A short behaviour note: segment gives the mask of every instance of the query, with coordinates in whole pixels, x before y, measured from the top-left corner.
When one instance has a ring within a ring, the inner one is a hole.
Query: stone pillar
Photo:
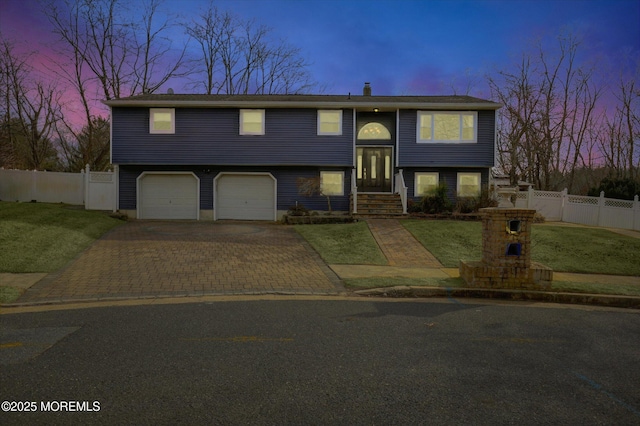
[[[536,210],[529,209],[506,208],[487,208],[479,210],[482,216],[482,232],[483,244],[482,261],[470,262],[461,261],[460,268],[460,276],[472,287],[497,288],[511,288],[544,289],[550,286],[552,279],[552,270],[544,265],[536,264],[531,261],[531,228]]]

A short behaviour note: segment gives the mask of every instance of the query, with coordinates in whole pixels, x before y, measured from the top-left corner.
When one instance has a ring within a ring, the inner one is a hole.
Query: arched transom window
[[[370,122],[361,128],[358,134],[358,139],[390,140],[391,139],[391,135],[388,129],[382,124],[378,122]]]

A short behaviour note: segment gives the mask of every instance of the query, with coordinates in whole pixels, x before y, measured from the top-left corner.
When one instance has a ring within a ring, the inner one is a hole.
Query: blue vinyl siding
[[[478,111],[477,143],[416,143],[417,117],[417,110],[402,110],[400,114],[399,139],[399,167],[403,168],[410,167],[493,167],[495,160],[494,148],[495,128],[495,110],[484,110]]]
[[[228,167],[206,166],[136,166],[119,166],[119,185],[120,209],[127,210],[136,210],[136,178],[145,171],[164,171],[168,172],[177,171],[190,171],[197,175],[200,180],[200,210],[213,210],[213,180],[221,172],[269,172],[277,179],[277,210],[286,210],[298,203],[304,205],[307,209],[324,211],[328,209],[326,197],[320,196],[306,197],[298,193],[297,182],[298,177],[319,177],[320,171],[331,170],[345,171],[344,196],[331,196],[331,204],[333,211],[349,211],[350,175],[351,169],[316,167]]]
[[[353,132],[353,115],[351,110],[343,110],[343,134],[338,136],[317,136],[317,109],[269,109],[265,111],[265,135],[253,136],[239,135],[239,109],[176,108],[175,113],[175,134],[149,134],[149,108],[112,108],[112,163],[123,165],[129,164],[184,165],[212,164],[221,165],[266,165],[275,166],[298,165],[333,166],[351,166],[353,162],[352,156]]]

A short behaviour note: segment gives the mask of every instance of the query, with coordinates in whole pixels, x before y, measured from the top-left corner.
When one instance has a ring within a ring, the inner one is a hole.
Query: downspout
[[[110,115],[110,162],[113,167],[115,178],[115,199],[114,208],[113,212],[120,211],[119,200],[119,164],[113,164],[113,107],[109,105]]]
[[[352,205],[352,213],[357,215],[357,183],[356,179],[357,177],[356,173],[357,161],[356,139],[357,137],[356,132],[357,128],[356,123],[356,110],[354,107],[352,110],[352,164],[351,183]]]

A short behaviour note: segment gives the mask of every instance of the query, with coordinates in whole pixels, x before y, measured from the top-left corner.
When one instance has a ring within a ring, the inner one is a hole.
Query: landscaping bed
[[[314,224],[332,224],[351,223],[357,221],[352,217],[347,215],[343,216],[334,216],[308,215],[300,216],[288,215],[284,215],[283,220],[284,223],[293,225]]]

